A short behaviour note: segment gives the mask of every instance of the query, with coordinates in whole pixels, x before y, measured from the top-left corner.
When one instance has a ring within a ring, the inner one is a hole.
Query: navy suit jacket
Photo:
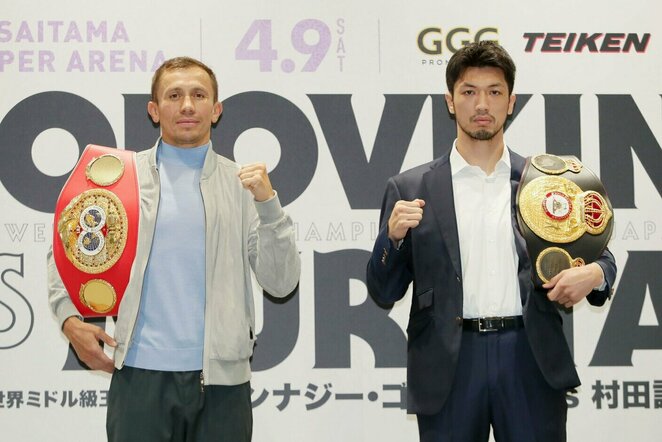
[[[391,304],[404,296],[413,281],[413,293],[408,327],[407,370],[408,396],[407,408],[409,413],[434,414],[440,410],[448,397],[454,379],[462,335],[463,289],[462,273],[449,156],[450,152],[435,160],[402,173],[389,179],[381,208],[380,229],[367,269],[367,285],[370,294],[381,304]],[[511,167],[511,219],[519,262],[518,275],[526,334],[538,365],[548,383],[555,389],[569,389],[578,386],[580,382],[562,327],[562,318],[555,303],[548,300],[545,290],[535,289],[532,280],[532,264],[526,250],[526,245],[517,225],[515,201],[517,189],[526,162],[523,157],[510,151]],[[412,200],[421,198],[426,202],[421,223],[415,228],[409,230],[399,249],[388,239],[388,219],[397,200]],[[615,261],[611,253],[607,249],[596,262],[603,268],[606,284],[605,290],[591,292],[587,298],[592,305],[602,305],[611,294],[616,275]]]

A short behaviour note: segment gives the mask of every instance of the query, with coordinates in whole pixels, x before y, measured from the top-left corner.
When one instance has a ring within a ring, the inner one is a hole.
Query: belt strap
[[[490,317],[482,318],[462,319],[462,326],[464,330],[478,332],[482,333],[487,332],[496,332],[504,330],[524,328],[524,324],[522,316],[512,316],[508,317]]]

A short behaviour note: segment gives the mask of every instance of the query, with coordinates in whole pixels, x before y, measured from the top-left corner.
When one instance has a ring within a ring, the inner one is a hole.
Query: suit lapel
[[[426,207],[430,207],[435,216],[445,243],[449,252],[451,261],[457,275],[462,275],[457,225],[455,213],[451,171],[448,152],[431,165],[431,170],[425,173],[423,178],[429,197],[426,203]]]

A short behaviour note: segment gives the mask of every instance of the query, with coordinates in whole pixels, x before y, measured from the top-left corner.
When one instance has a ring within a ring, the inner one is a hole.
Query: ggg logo
[[[462,47],[470,43],[485,40],[491,40],[497,42],[498,30],[493,27],[488,27],[482,28],[472,33],[469,28],[463,27],[453,28],[444,33],[441,28],[433,27],[429,27],[422,30],[418,35],[417,42],[419,50],[425,54],[432,55],[441,55],[445,49],[452,54],[456,52]],[[425,65],[427,60],[423,60]]]

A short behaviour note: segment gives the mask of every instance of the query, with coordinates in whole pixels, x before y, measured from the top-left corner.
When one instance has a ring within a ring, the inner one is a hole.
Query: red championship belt
[[[120,302],[127,286],[136,251],[139,216],[139,193],[134,152],[95,145],[88,145],[60,193],[55,210],[53,245],[53,253],[58,272],[74,304],[83,317],[114,316],[118,313]]]

